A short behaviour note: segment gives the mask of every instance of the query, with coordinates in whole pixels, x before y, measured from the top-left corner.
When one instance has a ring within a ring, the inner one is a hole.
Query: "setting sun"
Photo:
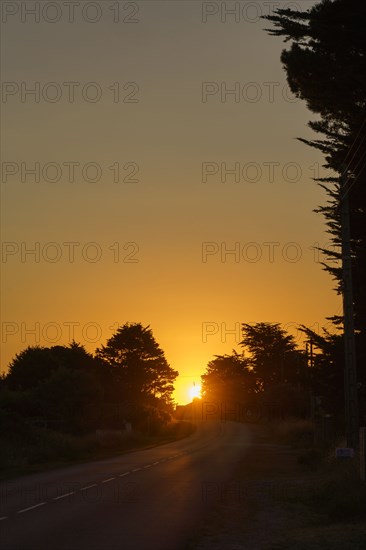
[[[191,400],[195,399],[196,398],[201,398],[201,386],[199,385],[193,384],[193,385],[189,390],[189,395]]]

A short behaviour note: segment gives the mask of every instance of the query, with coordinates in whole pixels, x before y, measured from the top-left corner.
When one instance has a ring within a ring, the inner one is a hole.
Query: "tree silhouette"
[[[274,15],[263,17],[274,24],[274,28],[266,29],[271,35],[283,36],[292,46],[282,52],[281,59],[285,68],[289,85],[294,94],[305,101],[309,109],[320,116],[320,120],[309,122],[310,128],[324,137],[310,141],[300,138],[303,142],[320,150],[325,155],[326,167],[348,175],[347,190],[350,206],[355,316],[355,327],[360,334],[358,350],[358,364],[364,363],[366,350],[366,286],[366,194],[365,190],[366,170],[365,144],[366,130],[366,42],[364,28],[366,16],[366,3],[358,0],[324,0],[308,10],[277,9]],[[324,216],[333,245],[332,249],[321,249],[326,257],[323,267],[336,279],[338,292],[342,291],[342,274],[340,263],[341,226],[339,205],[343,191],[340,187],[339,178],[330,177],[317,179],[328,194],[328,203],[315,210]],[[334,321],[340,322],[335,316]]]
[[[254,375],[249,368],[249,360],[243,356],[234,351],[231,355],[218,355],[208,363],[205,374],[201,376],[203,396],[205,400],[217,402],[243,402],[249,394],[255,393],[256,389],[256,380]]]
[[[48,348],[36,346],[31,346],[19,353],[9,365],[9,371],[2,383],[5,399],[5,407],[8,411],[23,417],[39,417],[43,424],[59,430],[68,431],[81,431],[91,429],[95,429],[103,398],[103,380],[100,369],[94,357],[79,344],[73,342],[68,346],[55,346]]]
[[[157,343],[149,326],[144,327],[139,323],[128,323],[117,329],[115,334],[108,340],[106,346],[96,349],[96,357],[110,367],[115,388],[115,395],[119,401],[125,401],[143,405],[161,403],[159,404],[171,405],[174,379],[178,376],[178,372],[170,367],[163,351]]]
[[[9,365],[9,370],[5,380],[6,386],[13,390],[25,390],[33,387],[51,375],[56,370],[60,367],[60,363],[56,357],[52,353],[51,349],[38,346],[29,346],[16,355]]]
[[[60,368],[75,369],[82,369],[91,370],[95,365],[93,356],[85,350],[85,348],[76,342],[72,342],[69,346],[53,346],[49,348],[38,346],[30,346],[16,355],[9,365],[9,370],[6,377],[6,384],[10,389],[19,390],[24,390],[35,387],[40,383],[47,379],[56,371]]]
[[[311,388],[314,394],[324,397],[324,407],[330,412],[336,415],[343,415],[344,397],[344,344],[343,335],[332,333],[323,328],[323,333],[319,334],[304,325],[300,325],[299,330],[305,333],[312,345],[313,349],[312,366],[308,368]]]
[[[38,385],[32,392],[34,402],[38,404],[40,413],[48,426],[66,432],[82,432],[95,430],[98,426],[103,397],[103,391],[95,372],[82,369],[73,369],[61,367]]]
[[[275,384],[297,382],[302,379],[305,368],[305,364],[303,356],[297,349],[293,336],[289,334],[277,323],[268,323],[262,322],[253,324],[242,324],[243,338],[240,344],[250,353],[250,364],[263,390],[266,390]]]

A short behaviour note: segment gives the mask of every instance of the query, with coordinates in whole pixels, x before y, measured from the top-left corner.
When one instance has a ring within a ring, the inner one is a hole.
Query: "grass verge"
[[[313,447],[309,423],[290,421],[283,423],[251,426],[253,444],[245,455],[230,484],[231,491],[227,493],[235,496],[230,499],[222,497],[188,545],[189,550],[267,550],[357,550],[366,548],[366,484],[359,480],[358,459],[335,459],[333,451]]]
[[[2,450],[0,457],[0,479],[8,479],[17,476],[83,462],[103,459],[140,449],[175,441],[191,435],[195,430],[195,426],[189,422],[179,421],[169,425],[157,435],[149,435],[136,432],[127,433],[120,436],[111,435],[101,440],[94,434],[76,436],[38,427],[29,427],[25,430],[17,433],[8,433],[0,436],[0,446]]]

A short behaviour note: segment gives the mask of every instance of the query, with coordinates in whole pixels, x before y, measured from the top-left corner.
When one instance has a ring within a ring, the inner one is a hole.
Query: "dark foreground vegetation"
[[[76,460],[93,459],[135,448],[182,437],[192,432],[193,427],[188,423],[176,422],[173,416],[174,409],[172,397],[173,383],[179,373],[170,367],[163,352],[155,340],[149,327],[127,323],[116,331],[104,347],[98,348],[94,354],[89,353],[80,345],[74,342],[68,346],[38,347],[28,347],[16,356],[9,366],[8,373],[0,380],[0,442],[1,448],[0,467],[5,473],[26,471],[44,465]]]
[[[231,354],[216,356],[210,361],[202,378],[203,400],[192,405],[192,415],[203,419],[216,418],[223,421],[230,420],[245,422],[269,422],[283,420],[287,418],[309,420],[313,426],[313,435],[307,434],[307,438],[313,438],[315,442],[336,443],[344,432],[344,350],[343,335],[335,329],[331,332],[324,330],[321,336],[303,325],[298,328],[305,336],[305,341],[299,342],[277,323],[263,323],[247,324],[243,323],[242,328],[243,338],[240,351],[233,350]],[[360,377],[359,392],[361,404],[360,425],[362,425],[364,413],[365,384],[360,382],[365,377],[363,372]]]
[[[62,466],[72,463],[102,459],[140,448],[157,445],[189,436],[194,432],[195,426],[191,423],[183,421],[172,421],[149,434],[137,431],[125,432],[117,430],[103,430],[76,435],[33,425],[25,421],[19,422],[14,421],[6,422],[2,419],[0,442],[0,446],[2,450],[0,458],[0,479]]]
[[[301,550],[360,550],[366,547],[366,486],[360,482],[357,456],[353,459],[335,459],[334,448],[322,445],[315,447],[308,435],[313,433],[313,424],[308,421],[291,419],[273,421],[267,424],[252,424],[248,426],[252,434],[252,444],[246,451],[239,467],[227,485],[217,488],[214,509],[192,538],[186,550],[213,550],[242,548],[268,550],[286,550],[294,548]]]

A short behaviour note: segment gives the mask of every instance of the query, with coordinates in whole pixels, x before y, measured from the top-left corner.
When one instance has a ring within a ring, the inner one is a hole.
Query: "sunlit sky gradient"
[[[117,327],[128,321],[150,325],[171,366],[180,372],[174,396],[179,403],[187,403],[192,382],[198,383],[208,361],[216,354],[229,353],[239,343],[239,322],[281,321],[300,340],[295,324],[304,323],[319,331],[326,317],[340,312],[340,301],[332,289],[332,281],[322,270],[313,245],[328,243],[322,218],[311,211],[326,198],[311,177],[325,174],[320,153],[293,139],[298,136],[313,137],[305,123],[314,116],[288,92],[280,58],[283,43],[262,31],[267,24],[256,16],[270,12],[269,2],[240,2],[240,17],[223,13],[225,2],[151,1],[119,2],[120,22],[114,22],[113,1],[98,2],[100,19],[93,24],[84,20],[76,7],[73,24],[64,8],[57,23],[46,21],[58,15],[50,9],[35,24],[33,16],[19,13],[7,16],[2,26],[2,81],[8,83],[2,105],[2,156],[3,168],[2,347],[1,367],[4,371],[14,354],[29,345],[67,344],[71,334],[90,351],[105,343]],[[226,182],[220,182],[222,162],[230,169],[238,162],[247,179],[228,174]],[[39,103],[30,95],[21,96],[22,81],[28,89],[40,83]],[[40,183],[23,169],[40,162]],[[208,169],[219,171],[202,181],[202,163],[211,163]],[[219,94],[235,87],[238,81],[242,96]],[[240,256],[224,254],[239,242]],[[290,2],[303,10],[316,2]],[[68,175],[71,162],[76,162],[74,183]],[[66,82],[76,82],[73,102]],[[100,181],[92,182],[97,169],[88,163],[96,163],[100,172]],[[39,246],[39,258],[24,251]],[[99,15],[90,7],[84,13],[91,19]],[[61,177],[56,183],[56,168],[48,163],[61,167]],[[212,95],[201,96],[209,81]],[[136,171],[132,183],[122,179]],[[92,102],[96,89],[101,93],[99,101]],[[59,101],[51,101],[61,89]],[[202,250],[213,252],[204,258]],[[33,326],[38,334],[27,333]]]

